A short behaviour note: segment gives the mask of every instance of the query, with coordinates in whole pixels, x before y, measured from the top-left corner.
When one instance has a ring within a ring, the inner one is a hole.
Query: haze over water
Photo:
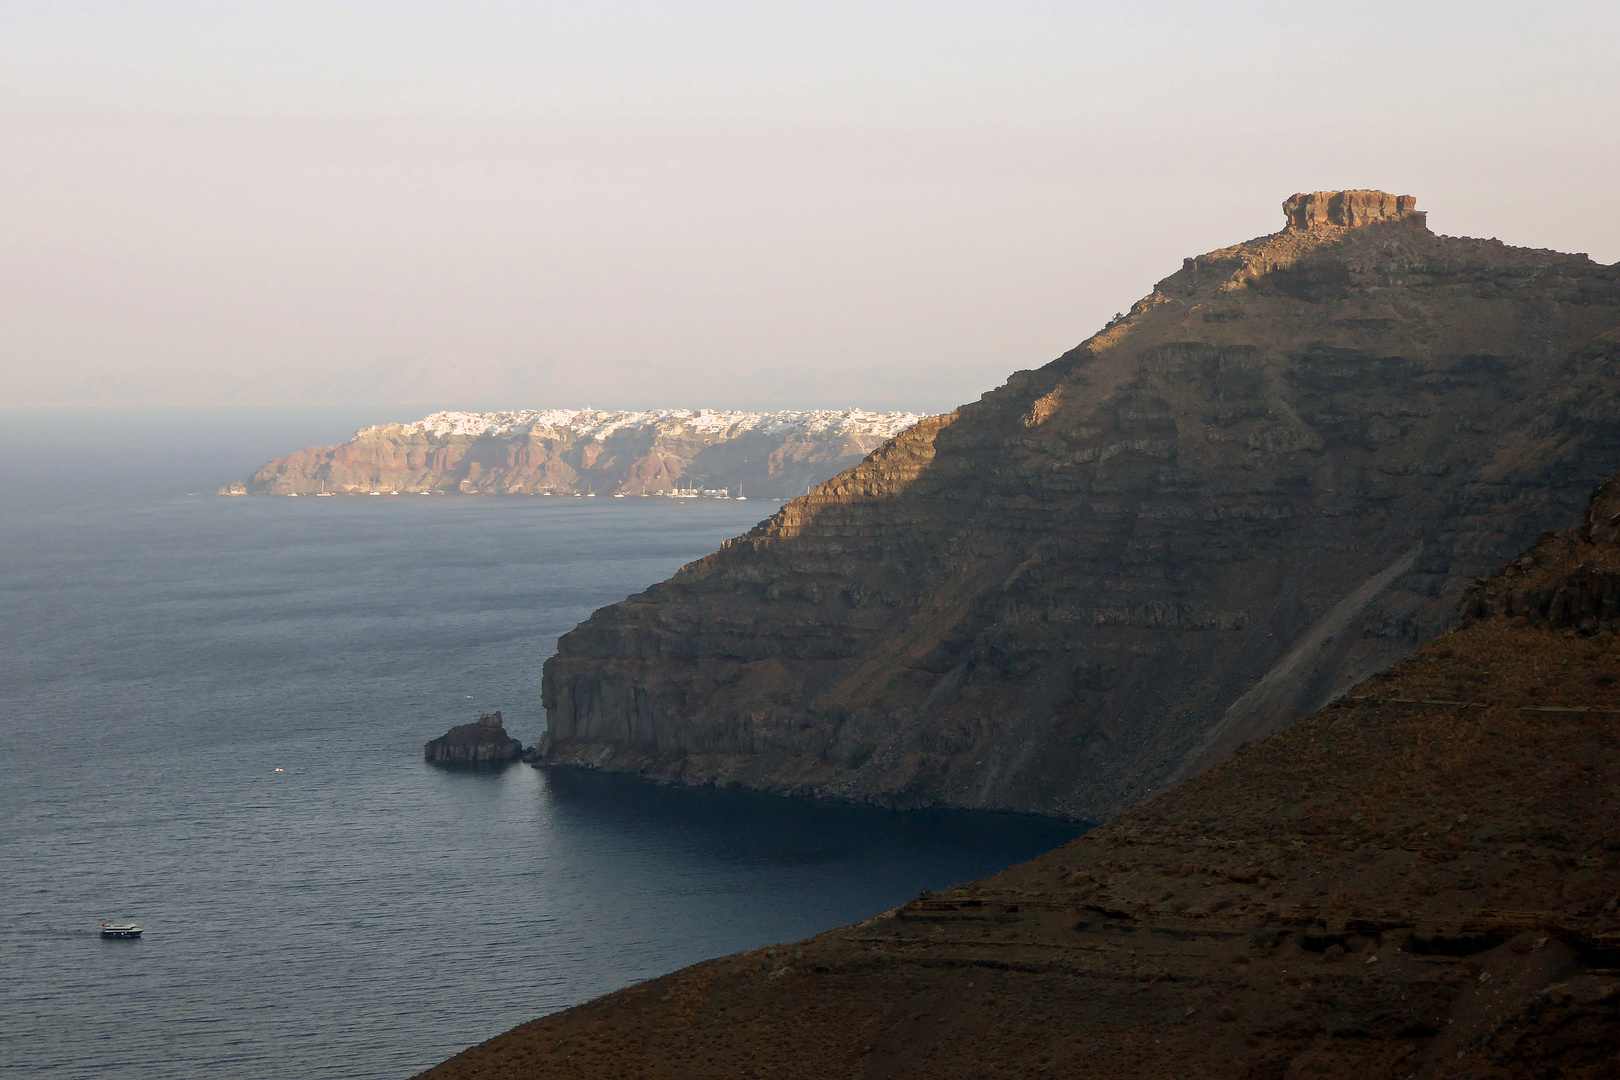
[[[753,524],[775,504],[715,501],[430,498],[228,499],[185,495],[242,475],[290,425],[288,416],[195,414],[181,420],[110,413],[88,426],[82,417],[6,414],[0,442],[0,763],[0,966],[0,1069],[45,1076],[402,1077],[521,1021],[711,955],[807,935],[1029,857],[1075,834],[1062,826],[986,815],[900,814],[723,791],[663,789],[620,778],[513,768],[497,773],[448,773],[422,764],[421,742],[494,707],[525,743],[539,738],[539,667],[558,636],[596,607],[646,586]],[[129,917],[149,928],[141,942],[101,942],[97,923]]]

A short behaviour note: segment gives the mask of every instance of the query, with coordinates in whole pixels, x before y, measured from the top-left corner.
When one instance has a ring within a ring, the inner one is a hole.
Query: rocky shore
[[[1395,1080],[1614,1077],[1620,1070],[1620,656],[1608,596],[1590,585],[1620,571],[1620,478],[1597,491],[1579,528],[1545,535],[1519,558],[1466,590],[1462,624],[1324,708],[1059,849],[999,875],[916,900],[867,922],[801,941],[706,962],[513,1029],[422,1074],[435,1080],[487,1077],[868,1077],[1327,1078]]]
[[[446,734],[426,743],[424,747],[424,760],[431,764],[454,766],[485,766],[506,764],[520,759],[524,752],[523,744],[506,733],[501,712],[481,715],[476,722],[452,727]]]

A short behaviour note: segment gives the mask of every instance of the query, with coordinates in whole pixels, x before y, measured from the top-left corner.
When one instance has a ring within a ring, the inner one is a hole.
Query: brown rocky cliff
[[[1409,197],[1351,191],[1294,197],[1282,232],[1189,260],[1121,319],[1062,358],[902,437],[667,582],[598,613],[563,638],[543,678],[554,762],[617,769],[684,783],[724,783],[891,804],[1002,808],[1100,820],[1320,705],[1449,624],[1464,586],[1549,526],[1576,521],[1590,485],[1620,467],[1620,347],[1620,271],[1580,257],[1430,233]]]
[[[714,960],[518,1027],[423,1074],[436,1080],[482,1077],[846,1077],[1331,1078],[1374,1080],[1457,1078],[1595,1080],[1620,1076],[1620,639],[1600,620],[1584,627],[1500,610],[1524,582],[1579,596],[1584,569],[1620,560],[1614,536],[1619,481],[1600,492],[1585,528],[1547,535],[1524,557],[1469,590],[1470,620],[1333,704],[1054,852],[999,875],[916,900],[870,921],[789,945]]]
[[[1285,201],[1283,209],[1290,227],[1298,229],[1321,229],[1325,227],[1351,228],[1380,223],[1403,222],[1419,228],[1426,228],[1426,213],[1416,210],[1416,198],[1409,195],[1398,196],[1375,190],[1344,190],[1295,194]]]

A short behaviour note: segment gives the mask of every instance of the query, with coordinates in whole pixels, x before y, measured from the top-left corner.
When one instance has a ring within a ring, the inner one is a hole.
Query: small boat
[[[143,932],[143,928],[133,923],[112,923],[102,922],[100,929],[101,938],[118,939],[132,939],[139,938]]]

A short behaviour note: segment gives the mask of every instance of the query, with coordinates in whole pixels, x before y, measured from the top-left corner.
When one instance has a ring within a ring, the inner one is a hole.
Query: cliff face
[[[410,425],[391,424],[364,429],[342,446],[308,448],[262,466],[246,484],[222,494],[367,494],[375,492],[517,494],[656,494],[697,490],[762,498],[791,498],[853,463],[921,417],[907,413],[868,414],[858,410],[761,413],[666,410],[647,412],[603,412],[586,409],[473,414],[440,412]]]
[[[600,611],[562,639],[543,676],[553,762],[638,772],[681,783],[717,782],[884,803],[1012,809],[1099,820],[1321,705],[1447,625],[1464,586],[1547,527],[1576,520],[1587,490],[1620,465],[1620,270],[1574,256],[1431,234],[1411,200],[1374,191],[1294,196],[1284,231],[1192,259],[1104,331],[1041,370],[1020,372],[976,403],[920,424],[669,581]]]
[[[1568,620],[1507,611],[1526,592],[1581,598],[1593,573],[1620,565],[1620,483],[1596,498],[1586,529],[1548,536],[1523,558],[1468,592],[1468,622],[1325,709],[1241,751],[1198,777],[1037,860],[807,941],[711,961],[517,1028],[430,1070],[432,1078],[620,1076],[1258,1078],[1613,1078],[1620,1034],[1620,641],[1599,613]]]

